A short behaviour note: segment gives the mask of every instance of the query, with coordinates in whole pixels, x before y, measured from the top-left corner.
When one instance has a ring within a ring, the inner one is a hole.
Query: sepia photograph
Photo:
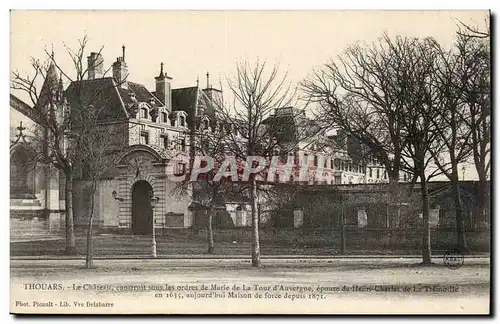
[[[491,256],[492,240],[491,189],[491,11],[479,10],[10,10],[9,112],[10,314],[219,315],[462,315],[488,315],[492,314]]]

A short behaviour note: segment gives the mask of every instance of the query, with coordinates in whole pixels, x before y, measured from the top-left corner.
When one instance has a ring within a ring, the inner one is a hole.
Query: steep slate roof
[[[195,86],[196,87],[191,87],[175,89],[172,89],[172,111],[183,111],[187,113],[188,117],[187,123],[190,127],[195,125],[195,118],[197,111],[198,100],[199,88]]]
[[[154,101],[154,106],[162,106],[161,101],[143,85],[132,82],[127,82],[128,89],[118,86],[114,78],[110,77],[102,78],[77,82],[72,82],[66,91],[66,96],[72,108],[78,107],[78,97],[82,98],[83,104],[90,104],[94,106],[98,109],[104,108],[102,119],[112,119],[127,118],[133,113],[131,108],[136,102],[130,97],[133,93],[137,101],[142,102],[150,103],[152,98]],[[80,95],[77,94],[80,90]]]
[[[151,103],[152,98],[154,101],[153,107],[164,106],[160,99],[156,97],[156,93],[148,90],[144,85],[132,82],[127,82],[128,89],[117,86],[116,81],[111,77],[81,81],[81,87],[80,91],[84,104],[91,104],[99,108],[106,106],[106,111],[103,117],[107,119],[126,118],[132,114],[131,108],[136,102],[130,97],[133,92],[137,101],[142,102]],[[194,126],[195,117],[198,110],[199,100],[199,95],[207,96],[199,90],[199,86],[191,87],[172,89],[172,111],[185,111],[188,115],[187,123]],[[72,82],[66,91],[66,96],[70,105],[73,107],[78,106],[77,99],[78,98],[77,91],[78,87],[76,82]]]
[[[62,93],[62,84],[59,84],[59,81],[55,65],[51,63],[47,71],[44,82],[41,89],[38,97],[38,101],[35,106],[44,106],[48,104],[50,100],[54,100],[53,96],[60,90]]]
[[[72,82],[66,90],[65,95],[73,111],[81,105],[92,105],[97,109],[102,109],[100,117],[105,120],[124,118],[128,117],[128,113],[125,105],[119,92],[118,87],[113,77],[107,77],[90,80],[85,80],[77,82]]]
[[[172,89],[172,107],[174,112],[180,110],[184,111],[189,114],[191,113],[195,114],[196,110],[197,101],[198,93],[198,87],[188,87],[186,88]]]
[[[276,128],[277,132],[281,139],[285,141],[294,141],[313,137],[318,133],[320,129],[316,122],[317,121],[312,120],[301,114],[294,113],[292,114],[275,114],[265,119],[262,123]]]
[[[144,85],[132,82],[127,82],[128,89],[118,88],[123,101],[125,105],[133,103],[132,99],[130,97],[130,93],[134,93],[136,98],[139,102],[143,102],[150,103],[152,97],[156,106],[163,106],[162,102],[151,92],[147,89]]]

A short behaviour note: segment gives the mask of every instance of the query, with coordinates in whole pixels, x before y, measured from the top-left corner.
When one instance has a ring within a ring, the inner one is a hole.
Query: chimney
[[[127,80],[128,72],[126,63],[124,57],[125,59],[125,46],[122,46],[122,57],[118,57],[116,61],[116,62],[113,63],[112,68],[113,72],[113,76],[121,88],[127,89],[128,87],[126,80]]]
[[[206,73],[206,88],[202,90],[208,98],[210,102],[209,103],[208,105],[210,106],[209,110],[210,110],[212,114],[216,109],[222,105],[222,91],[218,89],[213,88],[211,84],[210,83],[210,75],[208,71]]]
[[[158,77],[155,77],[156,85],[156,91],[155,95],[164,105],[169,112],[173,111],[172,110],[171,105],[171,83],[169,82],[173,79],[166,74],[168,73],[164,73],[163,68],[164,64],[161,61],[160,73]]]
[[[101,78],[103,75],[103,59],[101,54],[99,53],[93,52],[87,57],[88,61],[88,79],[91,80],[98,78]]]

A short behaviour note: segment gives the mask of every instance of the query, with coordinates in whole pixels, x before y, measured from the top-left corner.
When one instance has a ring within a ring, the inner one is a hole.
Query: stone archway
[[[138,180],[132,187],[132,233],[136,235],[146,235],[152,233],[153,219],[153,211],[151,203],[151,196],[153,192],[151,184],[147,181],[143,180]]]

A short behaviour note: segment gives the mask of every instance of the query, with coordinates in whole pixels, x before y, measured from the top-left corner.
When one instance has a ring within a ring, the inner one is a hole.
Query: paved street
[[[278,284],[288,287],[307,287],[312,290],[312,294],[297,294],[297,298],[307,296],[300,304],[287,300],[266,300],[266,305],[273,305],[286,312],[295,312],[305,305],[315,312],[362,311],[372,312],[384,309],[392,313],[417,311],[421,307],[427,307],[429,312],[487,312],[489,303],[489,284],[490,278],[489,261],[485,258],[468,258],[461,268],[454,270],[449,269],[436,259],[436,264],[430,267],[422,267],[417,264],[420,260],[415,258],[353,258],[331,259],[311,258],[296,259],[274,258],[263,259],[263,267],[257,269],[251,268],[249,259],[160,259],[96,260],[96,269],[83,269],[84,260],[11,260],[11,288],[13,295],[25,298],[47,298],[57,300],[64,296],[64,300],[112,300],[127,312],[151,311],[151,307],[159,307],[163,311],[183,311],[183,304],[176,304],[180,300],[161,304],[151,291],[127,290],[123,287],[171,286],[174,293],[183,287],[195,287],[205,284],[209,288],[213,284],[230,287],[237,285],[251,287],[252,294],[260,287],[267,290]],[[211,311],[222,310],[237,312],[249,312],[244,303],[217,303],[213,300],[198,300],[189,302],[194,306],[213,305]],[[44,291],[25,289],[26,283],[56,283],[66,287],[64,291]],[[72,287],[85,285],[109,287],[103,290],[74,291]],[[191,298],[182,291],[177,298]],[[400,307],[388,307],[390,302]],[[317,296],[318,300],[314,301],[308,299]],[[191,308],[188,312],[192,312],[197,308]],[[405,286],[409,291],[402,291]],[[137,301],[142,303],[139,308]]]

